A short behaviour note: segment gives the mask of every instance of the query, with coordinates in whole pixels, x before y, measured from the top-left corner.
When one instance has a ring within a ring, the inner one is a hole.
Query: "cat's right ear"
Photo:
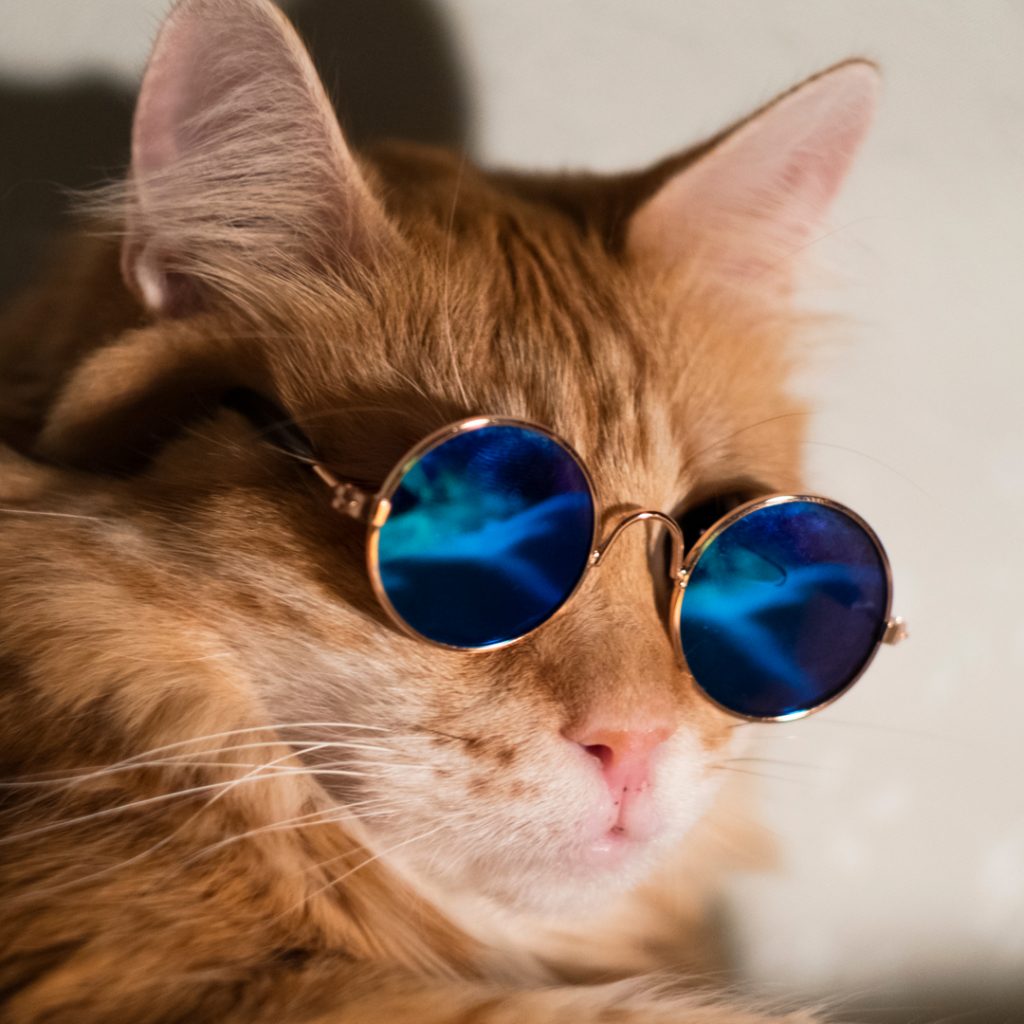
[[[135,114],[122,267],[126,282],[153,314],[178,318],[203,308],[216,293],[236,296],[255,269],[281,276],[321,269],[337,272],[354,263],[364,263],[396,239],[379,204],[373,197],[344,138],[331,105],[304,46],[282,13],[266,0],[180,0],[162,27],[145,74]]]

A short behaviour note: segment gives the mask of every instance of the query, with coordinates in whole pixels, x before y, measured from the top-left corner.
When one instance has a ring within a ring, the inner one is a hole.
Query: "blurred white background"
[[[809,301],[847,314],[846,326],[824,340],[805,384],[822,411],[813,426],[809,483],[860,510],[886,540],[895,566],[897,608],[911,623],[913,642],[883,652],[852,694],[814,720],[762,730],[764,812],[784,851],[779,874],[736,879],[728,901],[745,975],[758,988],[780,994],[838,995],[888,1005],[894,1020],[921,1020],[919,994],[951,992],[958,1009],[970,1009],[976,994],[1018,988],[1024,980],[1024,680],[1024,411],[1024,61],[1024,5],[1005,0],[562,0],[445,0],[435,4],[463,67],[477,153],[485,162],[543,168],[620,169],[642,165],[713,132],[812,72],[850,55],[874,57],[885,70],[885,93],[879,121],[828,227],[808,255],[835,270],[829,289],[816,288]],[[85,73],[104,73],[129,86],[143,62],[165,0],[1,0],[0,77],[43,87]],[[1024,1021],[1022,998],[997,1019]],[[0,137],[0,151],[29,143]]]

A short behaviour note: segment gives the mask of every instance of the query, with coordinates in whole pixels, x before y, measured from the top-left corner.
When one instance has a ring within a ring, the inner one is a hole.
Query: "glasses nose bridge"
[[[672,553],[669,571],[671,579],[676,583],[682,579],[684,556],[684,539],[682,530],[676,520],[661,511],[637,507],[625,511],[616,517],[610,532],[598,545],[591,555],[590,564],[595,567],[599,565],[615,542],[628,528],[636,523],[656,521],[668,528],[672,541]]]

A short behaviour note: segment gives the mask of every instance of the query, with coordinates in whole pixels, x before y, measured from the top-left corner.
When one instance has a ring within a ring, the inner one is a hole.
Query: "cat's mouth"
[[[583,858],[587,866],[598,868],[614,868],[630,855],[643,849],[657,839],[662,830],[662,823],[655,807],[651,787],[646,785],[633,790],[624,790],[607,805],[600,806],[592,823],[588,823],[587,832],[594,836],[586,844]]]
[[[587,867],[598,869],[609,870],[617,868],[632,854],[646,843],[637,840],[619,828],[612,828],[593,841],[585,848],[583,859]]]

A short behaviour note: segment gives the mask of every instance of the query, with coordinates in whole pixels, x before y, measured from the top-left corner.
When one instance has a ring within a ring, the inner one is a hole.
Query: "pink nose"
[[[650,763],[652,755],[659,746],[672,735],[675,729],[670,725],[655,721],[628,728],[616,728],[596,723],[566,732],[566,737],[577,744],[598,761],[608,787],[616,797],[623,792],[637,792],[646,788],[650,780]]]

